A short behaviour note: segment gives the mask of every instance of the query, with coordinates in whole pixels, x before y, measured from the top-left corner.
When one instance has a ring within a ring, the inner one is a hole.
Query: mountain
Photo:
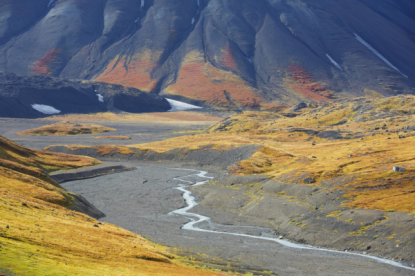
[[[0,70],[25,75],[42,75],[74,79],[93,80],[123,85],[193,103],[230,107],[270,108],[283,105],[289,105],[302,101],[331,101],[335,99],[377,93],[388,96],[407,93],[415,94],[415,84],[415,2],[408,0],[255,0],[36,0],[0,0]]]
[[[134,88],[122,87],[124,86],[90,81],[74,81],[44,76],[20,76],[10,73],[0,73],[0,117],[29,118],[37,118],[57,114],[80,113],[93,113],[109,111],[124,111],[133,113],[150,112],[162,112],[170,110],[172,107],[167,100],[157,95],[142,92]]]

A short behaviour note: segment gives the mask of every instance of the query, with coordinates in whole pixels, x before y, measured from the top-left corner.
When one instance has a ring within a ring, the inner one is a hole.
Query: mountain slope
[[[110,0],[87,1],[83,0],[43,0],[33,9],[21,2],[2,0],[0,4],[3,21],[0,31],[0,70],[29,75],[39,74],[68,78],[91,79],[134,87],[144,91],[164,94],[179,98],[184,97],[194,102],[204,102],[211,105],[237,108],[246,107],[257,108],[271,103],[275,105],[288,104],[306,100],[329,101],[336,98],[363,95],[369,90],[374,90],[384,95],[394,95],[404,93],[414,93],[415,33],[415,4],[409,0],[396,1],[390,0],[352,0],[348,1],[332,0],[256,0],[128,0],[124,1]],[[21,14],[25,14],[25,21],[19,22]]]

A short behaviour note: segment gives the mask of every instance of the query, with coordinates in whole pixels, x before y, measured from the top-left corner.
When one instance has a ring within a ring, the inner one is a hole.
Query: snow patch
[[[44,114],[50,115],[57,114],[61,113],[61,111],[54,108],[54,107],[46,105],[40,104],[31,104],[32,108]]]
[[[143,8],[144,8],[145,4],[145,0],[141,0],[140,11],[140,13]],[[139,16],[134,22],[137,23],[139,22],[140,18]]]
[[[246,59],[251,63],[253,62],[253,57],[251,57],[249,58]]]
[[[50,7],[51,5],[55,0],[50,0],[47,7]]]
[[[199,14],[200,10],[198,9],[195,15],[192,19],[191,21],[191,25],[193,25],[194,24],[196,20],[196,16]],[[197,0],[197,4],[200,9],[200,0]]]
[[[326,55],[329,59],[331,62],[332,63],[338,68],[342,71],[343,71],[343,70],[339,64],[328,54],[326,52]]]
[[[102,95],[101,94],[97,94],[98,99],[100,102],[104,102],[104,99]]]
[[[193,105],[178,101],[166,98],[166,99],[169,103],[171,107],[170,111],[169,109],[168,111],[172,112],[177,111],[182,111],[194,109],[201,109],[202,107],[197,106]]]
[[[404,74],[396,67],[390,62],[379,52],[375,49],[358,35],[355,32],[354,34],[356,39],[362,44],[370,50],[381,59],[388,65],[393,69],[400,73],[403,76],[407,78],[409,77]]]

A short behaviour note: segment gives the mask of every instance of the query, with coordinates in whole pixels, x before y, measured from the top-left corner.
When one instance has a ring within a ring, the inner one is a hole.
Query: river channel
[[[177,248],[188,252],[192,252],[211,259],[213,263],[229,263],[231,267],[235,267],[265,275],[314,275],[415,275],[415,270],[393,261],[369,255],[364,255],[351,252],[342,252],[293,243],[275,236],[271,229],[263,229],[255,226],[245,227],[234,225],[220,225],[214,222],[216,218],[190,212],[197,204],[197,196],[193,194],[189,188],[194,185],[202,185],[215,176],[200,170],[177,168],[152,165],[123,164],[137,167],[138,170],[89,179],[69,182],[62,184],[66,189],[82,195],[106,215],[101,221],[115,224],[145,237],[157,243]]]

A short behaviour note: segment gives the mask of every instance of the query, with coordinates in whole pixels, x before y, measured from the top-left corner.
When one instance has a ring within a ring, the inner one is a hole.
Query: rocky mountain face
[[[415,92],[415,1],[408,0],[200,0],[0,0],[0,70],[26,75],[44,75],[64,78],[94,80],[127,86],[177,99],[184,99],[188,102],[233,108],[271,108],[303,101],[331,101],[338,98],[375,94],[392,95]]]
[[[45,117],[50,115],[74,113],[93,113],[111,111],[124,111],[133,113],[150,112],[162,112],[170,110],[172,108],[168,101],[160,96],[142,92],[134,88],[125,87],[118,85],[88,81],[73,81],[43,76],[20,76],[10,73],[0,73],[0,117],[29,118],[34,118]]]

